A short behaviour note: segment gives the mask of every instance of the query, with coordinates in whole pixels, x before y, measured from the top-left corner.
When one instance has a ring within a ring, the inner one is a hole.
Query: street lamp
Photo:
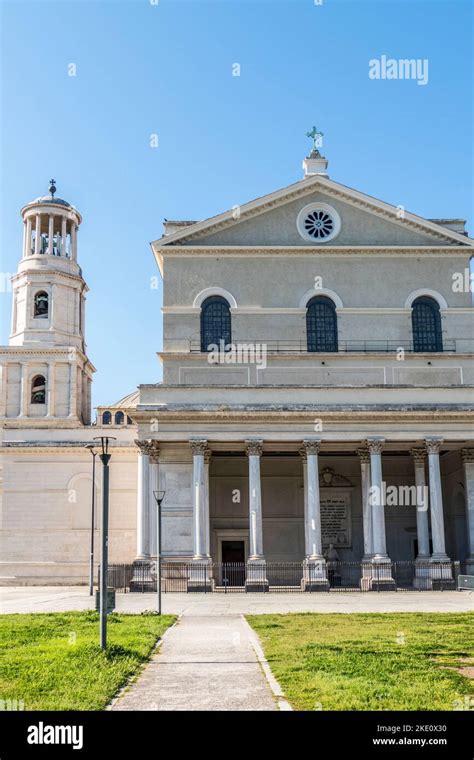
[[[92,483],[91,506],[91,525],[90,548],[89,573],[89,592],[90,596],[93,596],[94,577],[94,536],[95,514],[95,460],[97,453],[95,450],[95,446],[92,442],[83,447],[91,452],[92,456]]]
[[[162,533],[161,526],[161,506],[166,492],[164,491],[152,491],[157,505],[157,613],[161,615],[161,540]]]
[[[102,454],[99,454],[103,467],[102,488],[102,508],[101,531],[101,550],[100,573],[100,590],[99,588],[100,600],[99,610],[100,616],[100,646],[103,651],[106,647],[107,641],[107,592],[108,570],[108,521],[109,499],[109,463],[111,456],[108,452],[109,440],[117,440],[113,437],[100,436],[93,439],[100,441]]]

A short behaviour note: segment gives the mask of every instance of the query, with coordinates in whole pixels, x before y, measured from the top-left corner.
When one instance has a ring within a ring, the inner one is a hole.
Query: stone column
[[[70,371],[69,372],[69,392],[70,396],[69,411],[69,417],[73,417],[77,416],[77,374],[76,365],[75,361],[70,359],[69,364]]]
[[[204,506],[205,514],[204,518],[205,522],[205,554],[209,557],[211,556],[210,545],[210,477],[209,473],[210,469],[210,462],[212,453],[210,448],[206,448],[204,455],[204,479],[205,493]]]
[[[20,410],[19,417],[24,417],[28,416],[29,390],[28,366],[26,362],[22,362],[21,365],[20,395]]]
[[[70,239],[71,251],[71,259],[76,262],[77,256],[77,229],[75,224],[71,221]]]
[[[425,441],[426,448],[428,455],[430,502],[431,524],[433,547],[432,561],[448,561],[449,559],[446,553],[445,546],[445,536],[442,494],[441,477],[439,454],[442,443],[442,438],[430,438]]]
[[[263,441],[260,440],[256,441],[246,441],[246,453],[248,457],[249,467],[249,526],[250,548],[249,561],[260,560],[264,560],[263,549],[263,531],[262,512],[261,493],[260,460],[262,453],[262,447]]]
[[[150,554],[153,558],[157,556],[157,524],[158,522],[157,505],[154,493],[159,490],[159,454],[160,450],[158,441],[151,440],[148,443],[147,451],[149,459],[149,503],[150,507],[149,512],[149,534],[150,538],[149,543]]]
[[[266,565],[263,550],[263,528],[262,509],[260,463],[263,447],[263,440],[246,440],[245,444],[249,465],[249,554],[247,566],[246,591],[268,591],[268,582],[266,578]]]
[[[461,452],[464,470],[465,486],[465,500],[467,531],[467,545],[468,555],[466,559],[466,573],[474,576],[474,448],[464,448]]]
[[[26,234],[25,249],[24,256],[30,256],[32,252],[32,243],[31,239],[32,231],[32,220],[29,215],[26,220]]]
[[[366,448],[356,450],[360,460],[361,476],[361,495],[362,507],[363,527],[364,553],[362,561],[370,560],[373,555],[373,539],[372,516],[372,510],[370,500],[371,470],[370,469],[370,451]]]
[[[307,542],[305,563],[304,561],[302,587],[307,591],[326,591],[330,588],[327,578],[326,563],[322,550],[321,516],[320,501],[318,456],[321,440],[303,440],[303,448],[306,454],[306,495],[305,499],[306,509],[305,521],[306,525],[305,532]]]
[[[27,247],[26,243],[27,237],[27,232],[26,223],[24,220],[23,227],[23,231],[22,252],[22,257],[26,257],[26,251]]]
[[[371,438],[366,441],[370,456],[371,485],[370,490],[370,503],[372,515],[372,532],[373,542],[372,577],[370,586],[371,590],[391,590],[396,588],[391,569],[391,561],[387,553],[386,546],[385,512],[383,480],[382,473],[382,452],[385,442],[383,438]]]
[[[305,538],[304,547],[304,553],[307,557],[310,553],[308,531],[308,504],[307,493],[308,489],[307,480],[307,457],[306,450],[303,446],[299,451],[302,460],[303,470],[303,482],[304,504],[304,534]]]
[[[67,222],[66,218],[63,218],[61,224],[61,240],[60,251],[61,255],[65,257],[66,255],[66,244],[67,226]]]
[[[57,287],[55,283],[51,283],[51,294],[48,303],[48,313],[49,325],[48,330],[53,331],[54,330],[55,314]]]
[[[50,214],[48,221],[49,221],[48,228],[48,243],[47,254],[52,256],[53,252],[53,248],[54,228],[54,216]]]
[[[40,254],[41,252],[41,215],[37,214],[36,216],[35,237],[35,255]]]
[[[416,500],[417,503],[416,512],[417,534],[418,546],[417,560],[426,561],[430,559],[429,532],[428,507],[425,471],[426,450],[420,449],[412,449],[410,453],[413,457],[415,473],[415,482],[417,495]]]
[[[188,591],[203,592],[211,590],[211,558],[206,552],[206,517],[207,513],[206,504],[205,459],[207,448],[207,440],[203,439],[190,440],[193,456],[192,498],[193,504],[193,559],[188,578]]]
[[[137,506],[137,560],[149,559],[150,555],[150,480],[149,447],[148,442],[135,440],[135,444],[139,447],[138,460]]]
[[[414,587],[420,589],[432,589],[431,576],[429,536],[428,501],[428,490],[426,486],[425,468],[426,452],[424,449],[412,449],[411,452],[414,462],[416,494],[416,515],[418,550],[415,565]]]
[[[47,417],[55,417],[55,366],[54,362],[48,362],[47,389]]]
[[[428,455],[429,487],[430,514],[433,551],[430,562],[431,588],[436,590],[456,587],[452,575],[451,559],[446,555],[441,476],[439,454],[443,440],[438,437],[425,439],[425,444]]]
[[[204,459],[207,448],[207,440],[190,440],[193,456],[193,480],[192,484],[193,492],[193,550],[194,560],[204,560],[208,559],[206,552],[206,528],[205,523],[206,513],[205,500],[206,496],[205,475],[205,464]]]

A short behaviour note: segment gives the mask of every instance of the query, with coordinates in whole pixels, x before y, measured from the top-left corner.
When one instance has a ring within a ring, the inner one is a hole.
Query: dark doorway
[[[222,563],[245,563],[245,546],[244,541],[234,540],[236,541],[222,541]]]
[[[222,555],[222,585],[229,587],[240,587],[245,585],[245,545],[244,541],[234,540],[236,541],[222,541],[221,551]]]

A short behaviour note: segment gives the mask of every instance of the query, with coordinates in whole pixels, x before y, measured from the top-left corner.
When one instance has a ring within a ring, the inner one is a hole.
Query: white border
[[[325,296],[331,299],[335,303],[336,308],[340,309],[344,308],[342,300],[335,291],[325,288],[318,289],[313,289],[309,290],[304,294],[300,300],[299,305],[299,309],[305,309],[310,299],[317,296]]]
[[[195,298],[193,302],[193,308],[200,308],[202,304],[208,297],[213,296],[220,296],[226,299],[229,303],[230,307],[237,308],[237,304],[236,300],[232,294],[228,291],[222,288],[215,286],[217,287],[209,287],[201,291]]]
[[[317,245],[323,244],[335,238],[339,233],[341,229],[341,219],[339,213],[330,205],[324,203],[312,202],[314,203],[308,204],[301,209],[297,217],[296,224],[298,232],[303,239]],[[316,210],[321,210],[326,212],[332,216],[334,223],[334,228],[332,232],[323,239],[319,240],[310,235],[304,228],[303,224],[306,217],[310,212]]]
[[[412,308],[413,301],[417,298],[423,296],[427,296],[433,298],[439,305],[441,309],[447,309],[448,305],[444,297],[437,291],[425,288],[423,288],[411,292],[407,298],[405,304],[405,308],[410,309]]]

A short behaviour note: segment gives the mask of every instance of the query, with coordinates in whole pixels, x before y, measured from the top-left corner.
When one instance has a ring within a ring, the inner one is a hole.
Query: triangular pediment
[[[341,220],[340,232],[328,242],[317,242],[318,247],[325,246],[432,246],[460,245],[472,246],[474,242],[470,238],[436,223],[415,215],[401,208],[376,199],[321,176],[307,178],[285,188],[203,221],[192,224],[188,223],[181,229],[156,241],[152,245],[155,251],[170,246],[249,246],[313,246],[313,242],[302,237],[298,230],[297,223],[298,214],[310,203],[321,203],[335,209]]]

